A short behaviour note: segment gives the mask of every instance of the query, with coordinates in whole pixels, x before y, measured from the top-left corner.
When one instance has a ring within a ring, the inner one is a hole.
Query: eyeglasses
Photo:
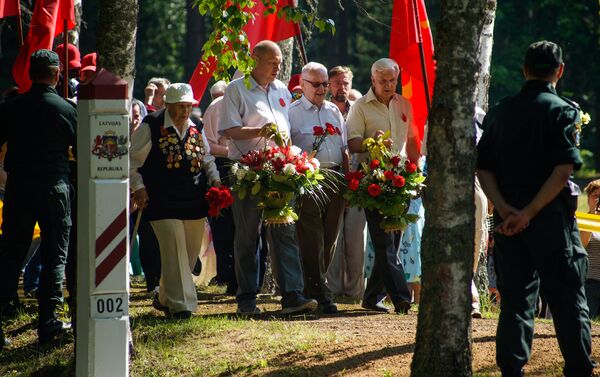
[[[302,79],[305,81],[311,84],[312,87],[316,89],[320,87],[321,86],[323,86],[323,88],[327,88],[329,85],[329,83],[327,82],[313,82],[309,80],[305,79]]]

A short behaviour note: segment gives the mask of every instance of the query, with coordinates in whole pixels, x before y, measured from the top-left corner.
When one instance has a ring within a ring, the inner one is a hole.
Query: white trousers
[[[161,304],[167,306],[172,314],[184,311],[196,312],[197,306],[197,299],[196,288],[191,274],[202,246],[202,241],[206,218],[196,220],[163,219],[150,222],[153,228],[159,244],[161,260],[161,275],[159,287],[159,300]]]

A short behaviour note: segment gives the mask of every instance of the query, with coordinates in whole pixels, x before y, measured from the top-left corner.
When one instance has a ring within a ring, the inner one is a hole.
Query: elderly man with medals
[[[153,307],[177,318],[189,318],[197,307],[197,299],[195,287],[191,274],[200,251],[208,207],[205,195],[208,184],[219,187],[221,183],[218,172],[201,124],[195,124],[190,118],[192,106],[198,103],[194,98],[191,87],[187,84],[176,83],[169,86],[165,95],[166,109],[154,112],[146,117],[140,126],[132,136],[130,175],[134,203],[144,210],[144,216],[151,224],[159,243],[162,267],[159,291],[153,301]]]

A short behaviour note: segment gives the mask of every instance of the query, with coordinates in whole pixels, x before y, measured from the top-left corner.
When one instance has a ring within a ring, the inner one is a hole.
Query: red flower
[[[373,159],[370,163],[370,169],[373,170],[379,167],[380,165],[380,161],[376,159]]]
[[[390,180],[394,179],[394,173],[392,171],[386,170],[388,171],[384,171],[384,175],[386,179],[386,180]]]
[[[398,175],[394,177],[392,182],[393,186],[400,188],[404,186],[406,182],[404,177],[400,175]]]
[[[335,128],[337,134],[340,135],[342,135],[341,129],[338,127]]]
[[[321,136],[325,134],[325,130],[320,126],[314,126],[313,129],[313,136]]]
[[[359,185],[359,180],[355,178],[352,178],[348,184],[348,188],[352,191],[354,191],[358,189]]]
[[[332,124],[327,122],[325,125],[326,125],[327,132],[329,135],[333,135],[337,133],[336,132],[335,128]]]
[[[370,196],[375,197],[379,196],[381,192],[381,188],[378,184],[372,183],[368,188],[368,192]]]
[[[401,117],[403,122],[406,122],[407,120],[407,118],[405,114],[403,113]]]
[[[286,103],[284,99],[282,97],[281,99],[280,97],[279,102],[282,107],[285,107],[286,105]]]
[[[407,161],[405,165],[406,169],[406,171],[410,174],[411,174],[417,171],[417,167],[416,164],[410,161]]]
[[[217,217],[220,213],[220,209],[227,208],[233,204],[233,197],[231,194],[231,190],[225,186],[220,187],[222,188],[213,187],[209,188],[205,196],[205,198],[209,205],[208,215],[212,217]]]
[[[208,211],[208,215],[212,217],[216,217],[218,216],[220,211],[219,210],[217,207],[214,207],[210,206]]]
[[[399,164],[401,160],[402,159],[398,156],[392,156],[391,158],[391,162],[394,167],[397,167]]]

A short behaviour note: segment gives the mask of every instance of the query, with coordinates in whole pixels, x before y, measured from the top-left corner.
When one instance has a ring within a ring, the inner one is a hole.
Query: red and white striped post
[[[76,375],[93,377],[108,376],[127,376],[129,356],[128,340],[129,326],[128,306],[129,288],[128,274],[129,236],[128,232],[129,170],[129,124],[127,100],[128,96],[127,83],[102,68],[91,82],[79,85],[78,98],[77,161],[78,166],[77,297]]]

